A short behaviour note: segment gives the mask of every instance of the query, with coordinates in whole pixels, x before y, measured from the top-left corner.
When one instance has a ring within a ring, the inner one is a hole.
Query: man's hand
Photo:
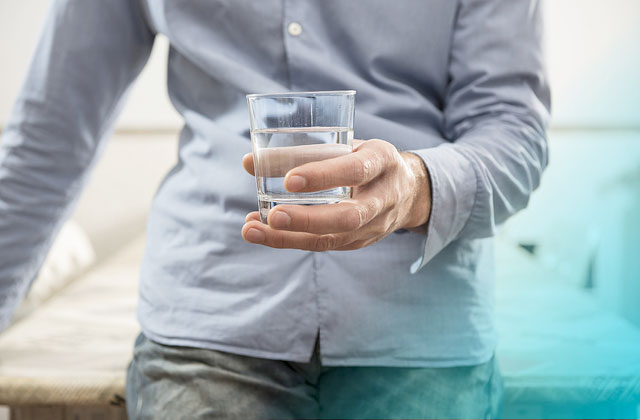
[[[354,141],[353,153],[325,160],[306,163],[289,170],[284,179],[285,188],[292,192],[311,192],[346,186],[353,187],[352,198],[335,204],[306,206],[296,205],[278,205],[269,212],[267,225],[261,223],[258,212],[248,213],[242,232],[244,239],[249,242],[277,248],[290,248],[317,251],[358,249],[375,243],[394,231],[403,228],[408,229],[424,225],[429,218],[431,207],[431,187],[427,171],[420,157],[410,153],[400,153],[391,143],[375,139],[366,141]],[[246,154],[242,161],[245,170],[254,175],[253,154]]]

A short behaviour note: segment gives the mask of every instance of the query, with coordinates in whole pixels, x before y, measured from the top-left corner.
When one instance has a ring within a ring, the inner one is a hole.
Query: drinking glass
[[[335,203],[351,197],[351,187],[341,187],[315,192],[290,192],[284,188],[284,177],[292,169],[305,163],[335,158],[352,152],[355,90],[346,91],[296,92],[270,94],[255,94],[247,95],[250,118],[250,128],[258,197],[258,205],[261,221],[266,224],[269,210],[278,204],[299,204],[303,205]]]

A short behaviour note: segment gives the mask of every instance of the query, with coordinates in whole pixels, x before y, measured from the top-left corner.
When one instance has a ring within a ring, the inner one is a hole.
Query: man
[[[180,136],[179,162],[160,186],[149,218],[147,247],[141,273],[139,317],[142,328],[128,376],[128,410],[131,418],[474,417],[496,416],[501,388],[494,359],[495,335],[492,317],[492,237],[498,225],[525,205],[547,162],[545,134],[550,95],[542,65],[540,5],[536,0],[322,1],[250,0],[56,0],[52,8],[26,82],[3,137],[0,155],[0,289],[3,326],[27,289],[100,148],[124,94],[146,62],[156,33],[170,40],[168,84],[171,100],[186,122]],[[353,198],[336,206],[274,207],[265,226],[257,220],[254,179],[243,173],[239,161],[252,172],[245,93],[342,89],[357,90],[355,136],[365,140],[351,155],[295,168],[286,175],[285,184],[290,191],[311,191],[344,185],[355,186]]]

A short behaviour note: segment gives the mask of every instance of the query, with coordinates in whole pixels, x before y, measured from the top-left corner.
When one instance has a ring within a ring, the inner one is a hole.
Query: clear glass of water
[[[261,221],[266,224],[269,210],[278,204],[299,204],[303,205],[335,203],[351,197],[351,187],[342,187],[316,192],[288,192],[284,186],[284,177],[292,169],[305,163],[335,158],[352,152],[355,91],[347,91],[297,92],[270,94],[258,94],[246,95],[249,107],[251,136],[258,195],[258,204]]]

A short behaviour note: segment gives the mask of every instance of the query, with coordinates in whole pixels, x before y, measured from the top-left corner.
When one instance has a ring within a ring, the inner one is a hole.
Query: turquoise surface
[[[550,164],[540,188],[532,197],[529,207],[507,223],[499,234],[496,249],[497,271],[497,320],[500,336],[498,356],[505,379],[505,417],[518,418],[638,418],[640,403],[640,131],[552,131],[550,138]]]

